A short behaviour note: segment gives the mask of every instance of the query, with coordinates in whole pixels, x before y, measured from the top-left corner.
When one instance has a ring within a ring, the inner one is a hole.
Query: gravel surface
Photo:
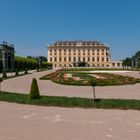
[[[23,105],[11,103],[0,102],[0,140],[111,140],[139,140],[140,136],[140,111],[125,110],[114,110],[92,109],[84,109],[68,108],[46,107]]]
[[[40,77],[43,76],[48,73],[52,72],[54,70],[48,70],[50,71],[37,72],[27,75],[19,77],[6,80],[2,82],[2,90],[5,91],[14,92],[25,93],[29,93],[32,80],[34,77],[38,79],[38,82],[41,95],[63,96],[72,97],[78,97],[93,98],[93,93],[92,87],[84,86],[72,86],[56,84],[49,80],[39,80]],[[115,86],[97,87],[96,88],[96,94],[97,98],[106,98],[125,99],[140,99],[140,84],[137,84],[133,85]],[[138,72],[128,72],[130,73],[124,73],[127,74],[128,76],[130,75],[135,77],[139,77],[140,75]]]

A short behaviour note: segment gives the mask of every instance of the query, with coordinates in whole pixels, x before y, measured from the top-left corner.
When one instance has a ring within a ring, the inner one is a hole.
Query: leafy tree
[[[78,62],[78,67],[85,67],[86,66],[86,62]]]
[[[36,78],[33,78],[30,91],[29,95],[29,99],[36,99],[40,97],[39,90]]]
[[[2,72],[3,68],[3,64],[1,60],[0,61],[0,72]]]
[[[93,91],[94,101],[96,101],[95,86],[97,85],[97,83],[96,79],[91,79],[93,80],[89,80],[89,85],[93,87]]]
[[[127,67],[131,66],[131,62],[132,58],[128,58],[128,56],[124,61],[123,59],[123,64],[121,64],[125,67]]]

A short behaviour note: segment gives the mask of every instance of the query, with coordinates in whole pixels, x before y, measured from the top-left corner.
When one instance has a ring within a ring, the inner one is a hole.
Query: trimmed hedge
[[[27,58],[23,57],[15,56],[15,69],[18,69],[20,71],[24,71],[25,69],[32,70],[39,68],[39,64],[37,60],[31,58]],[[47,62],[42,62],[41,65],[40,69],[51,69],[52,68],[52,64]]]

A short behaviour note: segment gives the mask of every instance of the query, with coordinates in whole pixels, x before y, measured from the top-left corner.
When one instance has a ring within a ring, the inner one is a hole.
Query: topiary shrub
[[[37,72],[39,72],[39,67],[37,67]]]
[[[96,79],[91,79],[93,80],[89,80],[89,85],[93,87],[93,91],[94,101],[96,101],[95,86],[97,85],[97,83]]]
[[[1,92],[1,83],[3,80],[0,76],[0,94]]]
[[[29,95],[29,99],[36,99],[40,97],[39,90],[36,78],[33,78],[30,91]]]
[[[6,71],[3,71],[2,79],[3,77],[3,79],[7,78],[7,76]]]
[[[28,71],[26,67],[24,74],[28,74]]]
[[[16,69],[15,76],[19,76],[19,72],[18,69]]]

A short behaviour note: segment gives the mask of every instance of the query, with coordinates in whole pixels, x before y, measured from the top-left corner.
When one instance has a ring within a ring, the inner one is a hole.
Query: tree
[[[97,83],[96,79],[93,79],[89,81],[89,85],[93,87],[93,93],[94,101],[96,101],[95,86],[97,85]]]
[[[0,94],[1,92],[1,83],[3,80],[4,79],[0,78]]]
[[[36,78],[33,78],[30,91],[29,95],[29,99],[36,99],[40,97],[39,90]]]
[[[132,66],[131,65],[132,58],[128,58],[128,57],[124,60],[123,61],[123,66],[126,67]]]
[[[86,62],[78,62],[78,67],[85,67],[86,66]]]

